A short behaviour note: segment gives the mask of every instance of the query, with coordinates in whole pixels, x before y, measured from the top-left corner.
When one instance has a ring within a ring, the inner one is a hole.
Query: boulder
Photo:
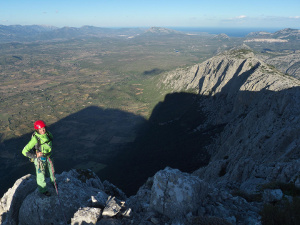
[[[267,189],[265,190],[264,190],[263,194],[263,198],[264,202],[268,203],[280,201],[283,197],[283,191],[282,193],[281,189]]]
[[[74,215],[74,216],[71,220],[71,225],[81,225],[92,224],[96,224],[101,215],[101,209],[97,208],[83,207],[85,208],[80,208]]]
[[[168,167],[160,171],[155,174],[152,188],[151,193],[150,204],[150,208],[170,218],[173,218],[182,216],[197,209],[197,207],[208,193],[209,188],[208,184],[197,177],[187,173],[183,173],[177,169],[172,169]]]
[[[116,197],[109,196],[107,200],[105,208],[103,210],[102,216],[106,218],[111,217],[113,217],[117,215],[120,216],[120,215],[124,217],[131,217],[132,209],[125,206],[125,201],[121,201],[115,198]]]
[[[80,171],[72,170],[55,176],[58,184],[59,197],[56,193],[55,189],[52,187],[48,188],[51,194],[50,198],[39,193],[37,189],[33,192],[27,195],[22,204],[19,205],[20,208],[19,213],[19,225],[32,224],[64,224],[66,219],[68,222],[78,210],[79,208],[87,206],[88,202],[92,195],[95,195],[102,190],[95,188],[100,186],[91,186],[100,182],[99,179],[96,175],[92,176],[88,176]],[[94,180],[99,182],[85,182],[90,179]]]
[[[109,196],[104,192],[102,190],[101,192],[97,192],[99,193],[95,196],[91,196],[91,199],[89,201],[91,206],[93,207],[100,208],[104,208],[106,204],[106,202]]]
[[[27,196],[29,194],[35,190],[36,188],[36,181],[35,176],[29,174],[24,176],[19,179],[14,183],[13,187],[8,190],[1,199],[0,204],[0,224],[8,224],[13,225],[18,224],[19,218],[19,208],[23,201]]]
[[[118,214],[120,211],[122,207],[120,205],[116,200],[115,197],[113,197],[109,196],[108,201],[107,199],[106,205],[103,211],[102,215],[105,217],[112,217]]]

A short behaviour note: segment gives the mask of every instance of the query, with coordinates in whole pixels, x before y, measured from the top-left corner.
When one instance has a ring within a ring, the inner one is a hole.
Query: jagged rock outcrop
[[[154,177],[148,179],[145,185],[140,188],[136,195],[129,198],[128,205],[132,208],[135,215],[142,224],[147,224],[146,221],[151,221],[155,224],[151,219],[154,218],[159,222],[156,224],[163,224],[170,221],[180,224],[231,224],[259,224],[260,217],[258,212],[261,204],[252,202],[250,203],[241,197],[234,196],[229,192],[223,189],[219,189],[208,183],[190,174],[184,173],[176,169],[166,168],[156,173]],[[215,218],[223,218],[218,220]]]
[[[24,200],[27,196],[29,194],[35,190],[36,188],[36,181],[34,176],[28,174],[17,180],[12,188],[11,188],[5,193],[1,199],[0,204],[0,224],[18,224],[19,218],[19,210],[20,206]]]
[[[112,190],[114,186],[108,182],[102,183],[98,177],[91,171],[73,170],[55,176],[58,184],[59,198],[56,194],[54,187],[49,187],[50,197],[44,196],[38,192],[35,176],[31,175],[26,175],[15,182],[14,186],[5,193],[1,200],[0,211],[0,220],[1,224],[13,225],[16,224],[44,224],[64,224],[67,222],[73,224],[94,224],[104,216],[109,218],[115,216],[120,212],[120,216],[126,217],[130,217],[130,210],[125,205],[120,203],[122,199],[111,203],[110,199],[115,199],[115,196],[108,196],[109,192],[118,193],[118,196],[126,196],[120,189]],[[113,215],[105,213],[111,209],[118,208],[118,211]],[[108,190],[107,194],[104,190]]]
[[[149,178],[147,182],[140,188],[136,195],[121,200],[104,192],[106,188],[95,174],[91,171],[77,171],[73,170],[57,175],[57,181],[59,185],[59,199],[54,189],[50,189],[51,197],[47,197],[38,193],[34,176],[28,175],[21,178],[15,183],[14,187],[7,192],[1,200],[1,224],[67,224],[110,224],[133,224],[138,225],[149,224],[184,224],[191,225],[203,223],[226,224],[234,223],[237,221],[236,216],[244,224],[255,224],[259,222],[259,208],[257,203],[249,203],[240,197],[235,197],[225,190],[218,189],[197,177],[190,174],[181,172],[177,169],[172,169],[168,167],[156,173],[154,177]],[[9,200],[16,197],[19,201]],[[21,192],[14,192],[11,190],[18,190]],[[102,203],[106,197],[105,204]],[[119,188],[116,192],[121,192]]]
[[[205,180],[220,186],[225,186],[245,189],[245,191],[252,192],[256,190],[257,185],[270,181],[294,182],[299,175],[300,137],[300,81],[290,76],[285,75],[256,58],[253,52],[248,49],[236,49],[218,55],[202,63],[186,69],[181,69],[168,73],[161,79],[161,83],[177,91],[191,91],[202,96],[201,105],[207,116],[206,124],[200,124],[194,132],[200,132],[213,124],[227,124],[219,136],[209,148],[212,157],[208,166],[198,170],[194,174]]]
[[[179,173],[179,170],[172,170],[167,168],[164,170],[156,173],[151,191],[150,203],[150,207],[154,209],[158,212],[170,218],[174,218],[178,216],[183,216],[190,212],[192,212],[197,209],[197,206],[201,203],[208,192],[208,187],[207,183],[203,181],[196,177],[186,173]]]
[[[79,208],[79,210],[75,213],[73,218],[71,219],[71,223],[72,225],[79,224],[96,224],[101,215],[101,209],[99,208],[83,207],[85,208]]]

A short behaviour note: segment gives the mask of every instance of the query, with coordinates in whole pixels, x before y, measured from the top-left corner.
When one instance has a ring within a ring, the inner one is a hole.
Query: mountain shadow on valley
[[[204,130],[200,131],[196,128],[205,122],[206,117],[202,112],[199,103],[201,96],[195,94],[185,93],[175,93],[166,95],[163,102],[158,103],[154,109],[150,118],[140,129],[136,140],[128,145],[125,150],[120,152],[114,160],[109,163],[107,167],[100,171],[100,177],[109,180],[123,190],[126,194],[131,195],[135,194],[139,187],[144,184],[148,177],[153,176],[157,171],[167,167],[177,168],[184,172],[191,172],[208,164],[210,157],[205,147],[211,143],[214,136],[221,132],[225,124],[212,127],[208,127]]]
[[[111,158],[115,158],[117,153],[123,149],[126,144],[134,141],[139,126],[143,125],[147,122],[143,117],[115,109],[106,109],[93,106],[84,109],[78,112],[68,116],[49,126],[48,127],[49,131],[53,134],[54,138],[53,143],[53,159],[56,173],[60,173],[75,168],[91,169],[97,172],[102,169],[107,165],[107,161]],[[17,179],[29,173],[35,174],[34,165],[25,157],[21,153],[23,148],[29,141],[33,131],[18,138],[7,140],[0,144],[0,184],[0,195],[2,196],[13,184]]]
[[[57,174],[72,169],[92,169],[103,180],[107,180],[121,189],[129,196],[135,194],[140,186],[146,182],[147,178],[152,176],[159,170],[169,167],[176,168],[184,172],[191,172],[210,163],[212,151],[208,152],[207,147],[214,143],[214,139],[225,129],[230,132],[226,127],[227,123],[234,120],[241,121],[249,115],[248,121],[253,117],[253,124],[265,119],[264,114],[269,110],[273,111],[274,116],[278,115],[278,120],[281,119],[283,109],[277,107],[278,102],[284,96],[293,96],[298,93],[297,87],[275,92],[267,90],[257,92],[245,91],[239,91],[242,83],[252,73],[248,72],[232,78],[220,93],[210,96],[188,93],[174,93],[166,95],[164,100],[155,106],[149,120],[134,114],[115,109],[105,109],[94,106],[88,107],[61,120],[49,126],[49,130],[54,134],[53,159]],[[22,149],[28,142],[32,133],[28,133],[22,137],[8,140],[1,144],[0,170],[1,196],[19,178],[29,173],[34,174],[34,166],[21,153]],[[246,144],[252,133],[240,137],[236,142]],[[268,140],[272,134],[268,130],[256,131]],[[212,115],[205,113],[202,108],[204,103],[209,105]],[[254,142],[251,146],[263,149],[268,147],[257,146],[264,144]],[[251,132],[251,127],[247,127],[244,133]],[[247,148],[247,146],[236,146],[236,148]],[[279,153],[282,145],[277,145]],[[236,156],[225,155],[230,159]],[[299,132],[294,133],[298,139]],[[226,173],[226,169],[222,172],[222,176]],[[208,122],[214,119],[218,121]],[[234,135],[232,139],[238,139]],[[292,108],[294,103],[290,102]],[[252,108],[255,112],[250,111]],[[255,152],[254,150],[247,153]]]
[[[147,178],[154,175],[158,170],[163,169],[167,166],[190,172],[208,163],[210,157],[204,148],[210,142],[214,129],[204,134],[194,131],[197,124],[201,124],[206,117],[199,111],[198,96],[194,94],[181,93],[167,94],[164,101],[156,105],[148,122],[143,117],[115,109],[104,109],[93,106],[86,108],[63,119],[47,127],[54,134],[53,151],[53,161],[57,173],[75,168],[82,169],[93,169],[102,181],[106,179],[120,188],[128,195],[134,194]],[[32,132],[18,138],[7,140],[1,144],[1,152],[10,153],[5,157],[0,157],[1,173],[1,196],[12,186],[15,180],[28,173],[34,174],[34,166],[21,153],[22,149],[29,142]]]

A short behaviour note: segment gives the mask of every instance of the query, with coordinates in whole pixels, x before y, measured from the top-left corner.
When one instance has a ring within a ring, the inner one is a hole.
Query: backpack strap
[[[35,149],[40,152],[41,152],[41,145],[45,144],[49,146],[50,147],[48,144],[51,140],[52,142],[52,139],[49,134],[47,130],[46,133],[46,134],[49,140],[49,141],[41,143],[41,139],[37,136],[35,132],[33,133],[32,137],[34,136],[37,140],[37,144],[35,145]]]
[[[40,138],[36,135],[35,131],[32,135],[32,139],[34,136],[37,140],[37,143],[34,147],[35,151],[37,151],[41,152],[41,143]]]

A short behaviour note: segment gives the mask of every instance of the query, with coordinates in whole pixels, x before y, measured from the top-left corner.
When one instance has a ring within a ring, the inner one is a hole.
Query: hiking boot
[[[41,193],[46,196],[51,196],[51,193],[49,191],[45,191],[47,192]]]

